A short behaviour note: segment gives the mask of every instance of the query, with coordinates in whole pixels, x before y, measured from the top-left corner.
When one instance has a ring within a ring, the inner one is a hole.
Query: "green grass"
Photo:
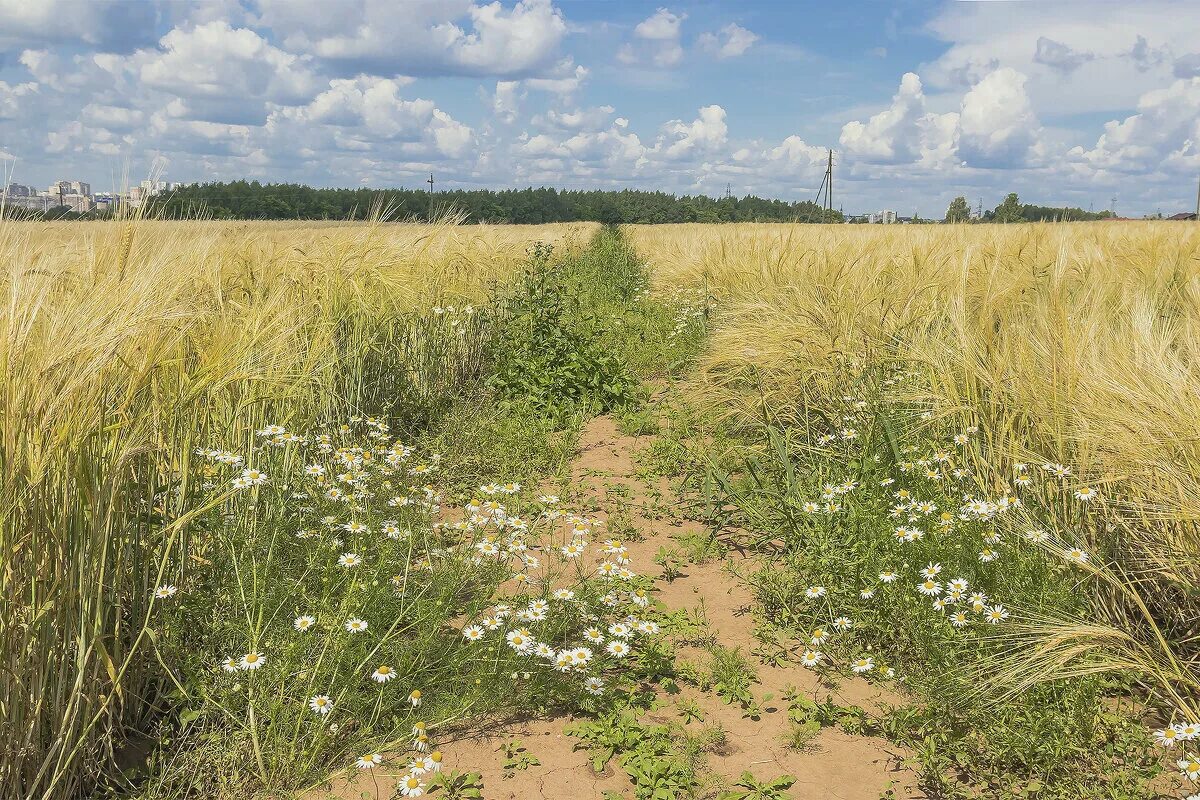
[[[897,686],[913,704],[867,726],[915,750],[927,789],[948,797],[972,797],[970,786],[987,786],[988,797],[1026,797],[1034,786],[1039,797],[1086,798],[1101,784],[1109,797],[1150,797],[1150,785],[1162,767],[1135,718],[1107,710],[1129,688],[1103,674],[1057,678],[1015,696],[1002,696],[995,664],[1016,644],[1006,636],[1009,624],[1041,615],[1068,617],[1083,610],[1085,572],[1024,536],[1038,519],[1058,512],[1030,494],[1024,504],[973,515],[962,510],[970,498],[1016,497],[1011,488],[980,487],[969,472],[955,472],[977,440],[949,419],[936,425],[922,418],[921,409],[863,382],[849,381],[795,416],[809,424],[784,427],[769,421],[725,430],[733,447],[707,450],[704,479],[695,481],[714,527],[732,529],[766,558],[751,580],[757,614],[770,636],[782,635],[823,654],[819,671],[849,677],[852,664],[870,655],[874,666],[863,677]],[[939,594],[944,597],[952,578],[968,582],[961,600],[940,612],[932,607],[933,597],[917,592],[921,569],[938,564]],[[1002,625],[987,624],[986,611],[1001,605],[1010,616]],[[896,528],[919,529],[921,537],[902,543]],[[982,611],[971,607],[969,596],[980,591],[988,596]],[[801,742],[813,732],[807,718],[796,732]],[[935,504],[935,508],[895,508],[919,501]],[[839,616],[853,621],[848,631],[836,630]],[[808,641],[817,628],[828,634],[822,643]],[[951,614],[965,612],[963,627],[952,625]],[[898,574],[894,584],[879,579],[886,570]],[[769,549],[768,540],[783,541],[783,551]]]

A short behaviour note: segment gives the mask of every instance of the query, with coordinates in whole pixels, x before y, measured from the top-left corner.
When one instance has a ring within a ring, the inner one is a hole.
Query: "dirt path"
[[[878,800],[882,797],[920,798],[915,774],[902,766],[903,752],[883,739],[848,735],[835,728],[824,728],[800,751],[785,742],[790,726],[784,687],[794,687],[817,701],[831,695],[838,702],[873,708],[897,699],[863,680],[845,680],[835,688],[821,685],[815,673],[796,664],[764,665],[753,658],[760,681],[752,687],[756,699],[771,693],[758,720],[743,716],[741,706],[727,704],[712,693],[685,687],[678,696],[663,695],[661,708],[642,717],[648,723],[682,722],[678,703],[692,702],[703,719],[686,723],[687,730],[721,727],[725,739],[705,755],[713,789],[704,796],[716,796],[721,786],[730,786],[745,769],[764,780],[790,773],[798,779],[788,792],[796,800]],[[486,800],[605,800],[605,796],[634,796],[627,775],[614,761],[599,775],[593,771],[587,751],[574,749],[579,740],[562,733],[571,717],[505,724],[469,738],[438,742],[444,748],[446,769],[481,772]],[[637,453],[651,444],[652,438],[623,435],[609,416],[592,420],[583,431],[571,473],[571,504],[640,531],[642,539],[627,542],[634,568],[654,576],[662,571],[653,561],[660,547],[677,547],[679,535],[704,532],[702,526],[671,512],[678,504],[666,480],[650,487],[637,473]],[[731,551],[719,560],[683,565],[677,578],[657,581],[658,597],[669,609],[701,610],[716,643],[749,655],[754,646],[750,590],[735,576],[754,567],[750,557]],[[357,776],[309,797],[350,799],[391,797],[396,783],[381,776]],[[503,745],[517,739],[541,764],[503,777]],[[702,663],[706,650],[681,644],[677,657]]]

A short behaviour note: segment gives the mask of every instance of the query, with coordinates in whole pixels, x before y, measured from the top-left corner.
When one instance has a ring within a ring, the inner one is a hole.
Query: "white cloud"
[[[639,38],[654,41],[674,41],[680,39],[680,27],[687,14],[674,14],[666,8],[659,8],[654,14],[637,25],[634,30],[634,35]]]
[[[1083,14],[1077,4],[1036,3],[1036,14],[1015,14],[1008,3],[970,2],[948,4],[927,24],[930,31],[950,45],[937,59],[919,68],[928,88],[962,91],[1001,67],[1010,67],[1029,77],[1026,90],[1035,108],[1043,113],[1068,114],[1128,111],[1146,90],[1169,83],[1174,58],[1196,50],[1197,33],[1200,29],[1200,4],[1181,0],[1143,0],[1137,3],[1098,4]]]
[[[1087,150],[1081,147],[1073,148],[1068,155],[1071,160],[1096,171],[1123,173],[1144,173],[1149,169],[1194,170],[1200,166],[1200,77],[1176,80],[1168,87],[1147,92],[1139,101],[1136,113],[1121,120],[1108,122],[1094,147]]]
[[[16,117],[21,104],[18,102],[23,98],[34,94],[39,90],[36,83],[24,83],[12,85],[0,80],[0,119],[10,119]]]
[[[720,59],[742,56],[760,37],[756,34],[734,23],[730,23],[714,33],[708,32],[702,34],[697,41],[700,47]]]
[[[635,41],[626,43],[617,51],[617,57],[620,62],[631,65],[647,63],[659,68],[673,67],[682,60],[684,53],[681,43],[681,25],[688,15],[672,13],[668,8],[659,8],[655,13],[638,24],[633,33]]]
[[[959,155],[971,166],[1009,167],[1022,165],[1038,139],[1041,128],[1025,91],[1026,76],[1013,69],[1005,67],[991,73],[977,84],[964,96],[959,117]]]
[[[508,11],[498,1],[482,5],[466,0],[441,0],[397,6],[389,0],[351,0],[332,4],[324,0],[259,0],[260,22],[282,37],[284,48],[316,55],[346,73],[368,72],[421,75],[484,75],[508,78],[538,76],[558,65],[560,45],[567,32],[565,20],[549,0],[520,0]]]
[[[186,30],[175,28],[162,38],[159,51],[140,51],[135,58],[138,76],[143,84],[195,102],[187,102],[184,116],[207,121],[225,121],[231,104],[250,117],[265,118],[265,101],[293,105],[311,98],[318,85],[306,58],[296,56],[273,46],[253,30],[231,28],[225,21],[215,21]]]
[[[62,44],[76,42],[116,52],[127,52],[138,45],[153,41],[154,22],[157,11],[153,4],[146,2],[127,2],[123,0],[0,0],[0,51],[34,49],[43,44]]]
[[[691,157],[713,151],[726,143],[728,130],[726,123],[726,110],[718,105],[710,105],[699,109],[698,117],[688,124],[680,120],[673,120],[665,124],[655,146],[655,151],[668,159]]]
[[[520,81],[497,81],[492,98],[492,111],[495,116],[506,124],[510,124],[515,121],[519,112],[521,100],[525,97],[520,92]]]
[[[573,111],[565,111],[561,112],[551,109],[544,114],[533,117],[532,124],[536,126],[559,130],[574,131],[598,131],[610,125],[616,125],[623,127],[620,120],[610,120],[616,109],[612,106],[608,105],[598,107],[577,109]]]
[[[402,97],[399,91],[410,81],[361,76],[354,79],[337,79],[330,81],[328,90],[320,93],[308,105],[294,109],[284,109],[273,116],[277,124],[287,121],[332,126],[334,141],[352,149],[370,149],[372,142],[412,145],[400,149],[411,154],[433,155],[452,158],[465,156],[474,142],[474,134],[471,128],[455,120],[427,99],[408,100]]]
[[[889,164],[923,162],[929,165],[944,164],[956,149],[959,117],[957,113],[937,114],[926,111],[926,101],[920,77],[910,72],[902,77],[899,88],[888,108],[870,117],[867,122],[851,121],[842,128],[839,142],[848,155],[862,162]]]

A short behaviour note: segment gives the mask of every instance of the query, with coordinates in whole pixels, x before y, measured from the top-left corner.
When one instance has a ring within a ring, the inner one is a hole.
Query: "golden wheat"
[[[167,685],[153,658],[153,630],[146,625],[150,592],[160,581],[165,556],[188,532],[173,503],[189,473],[186,461],[193,448],[216,441],[243,442],[267,414],[275,421],[304,424],[321,418],[333,404],[354,404],[355,376],[378,323],[440,303],[479,302],[518,268],[535,239],[570,248],[583,243],[591,225],[505,226],[128,221],[110,223],[56,224],[0,222],[0,366],[4,382],[0,395],[0,538],[4,559],[0,588],[0,703],[6,721],[0,734],[0,797],[66,797],[148,719]]]
[[[978,424],[986,453],[1002,456],[1001,463],[1047,460],[1067,464],[1106,497],[1102,524],[1072,531],[1074,541],[1105,538],[1106,550],[1120,554],[1096,583],[1093,619],[1029,625],[1004,672],[1021,686],[1075,670],[1138,665],[1145,678],[1193,720],[1200,714],[1200,606],[1196,599],[1200,584],[1200,225],[1149,223],[922,226],[810,226],[767,224],[627,227],[625,232],[652,269],[654,287],[662,293],[689,286],[706,288],[718,300],[712,333],[691,388],[695,401],[735,419],[760,417],[763,409],[785,422],[839,394],[849,372],[899,363],[919,371],[928,393],[917,398],[944,417],[968,418]],[[973,465],[985,491],[1007,486],[1012,474],[983,459]],[[1059,524],[1078,527],[1078,520],[1064,517]]]

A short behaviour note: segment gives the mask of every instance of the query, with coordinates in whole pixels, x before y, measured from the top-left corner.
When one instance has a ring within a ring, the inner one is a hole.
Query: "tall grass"
[[[0,709],[0,797],[67,797],[109,766],[126,741],[162,712],[169,679],[153,656],[152,589],[162,582],[170,554],[187,551],[190,516],[206,510],[181,508],[193,472],[188,453],[214,443],[246,441],[264,421],[303,426],[330,421],[335,411],[395,400],[395,391],[411,392],[414,407],[455,378],[436,371],[463,358],[437,359],[411,332],[436,304],[479,303],[522,262],[534,238],[568,247],[581,242],[589,226],[333,225],[130,221],[82,225],[5,222],[0,223],[0,372],[0,546],[4,551],[0,593]],[[404,375],[383,398],[377,377],[384,373]]]
[[[1071,486],[1091,486],[1101,496],[1083,516],[1069,492],[1052,483],[1034,489],[1058,540],[1076,542],[1098,554],[1084,583],[1090,612],[1011,628],[1014,646],[1000,673],[1013,690],[1065,675],[1116,669],[1139,679],[1176,720],[1200,720],[1200,245],[1198,226],[1148,222],[1009,226],[804,226],[768,225],[627,227],[629,239],[649,263],[657,290],[706,285],[719,300],[709,348],[702,356],[692,396],[736,424],[797,424],[837,420],[850,378],[899,368],[917,373],[919,387],[898,401],[919,403],[934,413],[917,426],[978,425],[979,435],[969,452],[975,492],[993,496],[1012,488],[1014,463],[1058,462],[1072,469]]]

